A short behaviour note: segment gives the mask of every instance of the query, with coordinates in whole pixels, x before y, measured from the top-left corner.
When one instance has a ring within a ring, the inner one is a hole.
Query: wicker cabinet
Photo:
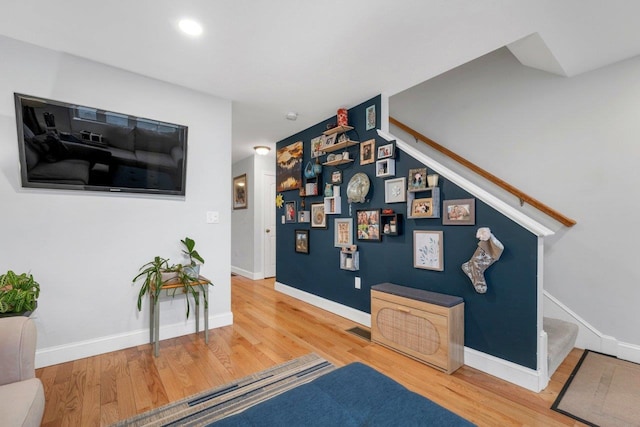
[[[464,303],[463,298],[400,286],[389,283],[384,283],[371,287],[371,325],[372,341],[386,346],[414,358],[446,373],[451,373],[464,364]]]

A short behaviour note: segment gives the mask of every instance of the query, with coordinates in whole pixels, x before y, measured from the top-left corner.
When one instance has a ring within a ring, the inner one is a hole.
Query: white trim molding
[[[619,341],[614,337],[603,334],[584,319],[545,290],[544,293],[544,313],[545,317],[555,318],[573,323],[578,325],[579,330],[576,342],[576,347],[604,353],[618,358],[636,363],[640,363],[640,346],[633,344]]]
[[[245,277],[252,280],[260,280],[265,278],[263,272],[253,272],[237,267],[231,266],[231,272],[238,275]]]
[[[275,290],[312,305],[338,315],[368,327],[371,327],[371,314],[363,312],[341,304],[298,289],[275,281]]]
[[[396,146],[438,173],[445,178],[484,202],[529,231],[539,237],[545,237],[553,235],[553,231],[478,186],[450,169],[431,158],[411,145],[387,132],[377,129],[379,136],[389,141],[396,141]]]
[[[75,360],[145,344],[149,344],[150,332],[147,328],[120,334],[111,335],[93,339],[40,349],[36,351],[35,367],[39,368]],[[195,332],[195,320],[192,316],[191,320],[170,325],[163,325],[160,330],[160,339],[163,340],[180,336],[192,334]],[[233,316],[231,312],[209,316],[209,329],[233,325]],[[152,352],[151,346],[148,351]]]

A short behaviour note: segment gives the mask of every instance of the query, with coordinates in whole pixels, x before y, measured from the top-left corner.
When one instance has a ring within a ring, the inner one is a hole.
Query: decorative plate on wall
[[[350,180],[347,187],[347,195],[349,203],[363,203],[369,191],[370,187],[370,181],[368,176],[364,173],[360,172],[355,174]]]

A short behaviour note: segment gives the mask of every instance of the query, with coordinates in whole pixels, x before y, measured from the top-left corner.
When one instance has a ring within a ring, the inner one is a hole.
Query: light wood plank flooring
[[[210,330],[210,343],[205,345],[203,333],[162,341],[158,358],[153,358],[150,344],[38,369],[36,374],[43,382],[47,400],[42,426],[105,426],[120,420],[306,354],[314,352],[339,366],[358,361],[366,363],[420,394],[459,414],[480,426],[573,426],[582,424],[549,409],[583,352],[575,348],[554,375],[547,389],[536,394],[465,366],[450,375],[443,374],[425,365],[344,331],[358,324],[274,291],[274,280],[252,281],[235,275],[232,279],[232,306],[234,325]]]

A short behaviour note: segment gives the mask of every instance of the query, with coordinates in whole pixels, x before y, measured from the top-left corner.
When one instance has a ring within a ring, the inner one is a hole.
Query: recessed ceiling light
[[[191,36],[198,36],[202,34],[203,30],[202,25],[197,22],[191,19],[186,18],[179,21],[179,28],[185,33]]]

